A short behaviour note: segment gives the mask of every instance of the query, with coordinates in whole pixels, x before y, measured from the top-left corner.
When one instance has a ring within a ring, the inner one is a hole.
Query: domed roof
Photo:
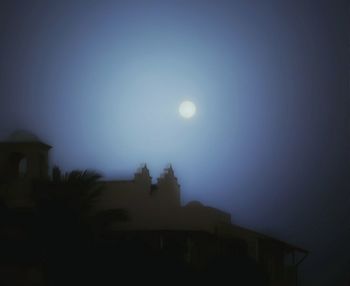
[[[28,131],[24,130],[17,130],[13,132],[12,132],[8,138],[7,141],[12,142],[41,142],[41,140],[34,134]]]
[[[202,207],[204,206],[201,202],[197,201],[191,201],[185,206],[188,207]]]

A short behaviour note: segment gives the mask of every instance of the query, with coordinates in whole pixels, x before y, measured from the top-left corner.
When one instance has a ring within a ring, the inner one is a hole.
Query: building
[[[153,249],[161,250],[184,260],[200,272],[212,269],[211,263],[215,257],[246,257],[261,267],[268,276],[269,285],[297,285],[297,268],[307,255],[307,251],[266,235],[242,227],[232,223],[230,214],[215,208],[207,206],[195,201],[182,205],[180,197],[180,186],[171,165],[165,169],[163,174],[157,179],[157,183],[153,184],[147,166],[143,165],[130,180],[112,180],[104,182],[105,188],[96,206],[98,210],[121,209],[127,210],[130,220],[115,224],[110,236],[131,241],[143,241]],[[7,141],[0,143],[0,170],[1,196],[5,198],[10,207],[33,206],[29,193],[31,180],[42,178],[48,178],[49,157],[48,152],[52,148],[31,134],[24,132],[16,132]]]

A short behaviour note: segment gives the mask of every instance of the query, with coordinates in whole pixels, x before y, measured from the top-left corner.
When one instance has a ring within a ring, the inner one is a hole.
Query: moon
[[[187,119],[188,119],[194,116],[196,112],[196,107],[194,103],[190,101],[184,101],[180,104],[179,108],[179,112],[181,116]]]

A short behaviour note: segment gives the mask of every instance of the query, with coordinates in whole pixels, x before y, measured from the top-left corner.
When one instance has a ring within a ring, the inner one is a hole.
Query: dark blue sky
[[[112,178],[131,176],[140,163],[147,162],[155,180],[167,163],[172,163],[181,185],[184,202],[195,199],[230,212],[234,222],[274,236],[310,250],[312,255],[302,265],[302,285],[339,285],[350,272],[350,251],[349,165],[349,4],[345,1],[119,1],[0,1],[0,134],[3,139],[16,128],[31,130],[53,147],[51,161],[67,170],[75,168],[93,168]],[[177,114],[178,105],[184,100],[193,100],[198,112],[192,120],[184,120]]]

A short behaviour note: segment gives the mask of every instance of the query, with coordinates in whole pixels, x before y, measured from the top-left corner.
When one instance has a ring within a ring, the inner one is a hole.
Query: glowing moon
[[[194,116],[196,112],[196,107],[194,103],[190,101],[185,101],[181,103],[179,107],[179,112],[181,116],[188,119]]]

